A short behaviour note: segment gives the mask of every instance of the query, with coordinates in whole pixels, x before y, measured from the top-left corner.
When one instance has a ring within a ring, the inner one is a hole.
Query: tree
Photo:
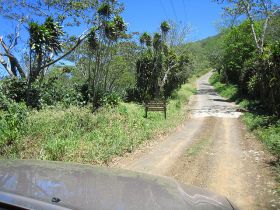
[[[51,61],[53,56],[58,55],[58,53],[62,52],[62,48],[60,38],[63,34],[62,27],[58,23],[54,21],[52,17],[48,17],[44,23],[40,25],[34,22],[29,22],[29,33],[30,39],[29,37],[30,57],[30,64],[29,81],[34,82],[38,78],[39,74],[45,74],[43,66],[47,65]]]
[[[89,28],[91,28],[93,24],[91,18],[88,14],[95,11],[96,0],[86,0],[80,1],[76,0],[70,1],[59,0],[53,1],[23,1],[17,0],[13,1],[5,0],[1,0],[0,14],[7,22],[14,23],[18,22],[14,34],[7,31],[9,35],[5,37],[0,36],[0,45],[2,48],[3,52],[0,51],[0,62],[9,75],[13,77],[20,77],[29,80],[31,83],[37,79],[39,75],[43,77],[48,67],[63,59],[72,52],[85,40],[88,35]],[[61,27],[63,24],[65,29],[81,25],[82,20],[84,24],[85,30],[80,36],[76,37],[68,33],[62,32]],[[24,53],[24,51],[17,52],[16,48],[27,49],[28,53]],[[41,24],[34,21],[35,20],[45,20],[45,22]],[[27,37],[29,40],[29,47],[25,46]],[[71,47],[65,47],[65,43],[72,43]],[[21,62],[20,58],[24,58],[27,63]],[[24,35],[27,32],[29,36]],[[25,31],[22,29],[28,29]]]
[[[78,60],[80,64],[82,63],[88,69],[87,76],[88,86],[92,101],[95,107],[99,97],[99,93],[111,90],[114,86],[113,83],[119,79],[111,74],[110,62],[113,61],[112,57],[117,53],[116,49],[116,45],[120,39],[128,38],[129,36],[125,34],[126,29],[126,25],[123,19],[120,15],[123,10],[123,6],[116,1],[106,0],[78,0],[66,1],[62,0],[38,2],[16,0],[13,5],[8,0],[0,9],[3,17],[10,21],[16,21],[13,17],[21,18],[22,20],[18,26],[16,35],[12,36],[11,43],[11,48],[7,48],[2,38],[0,41],[6,53],[0,53],[0,61],[2,65],[12,77],[20,77],[28,81],[28,88],[26,96],[27,103],[30,104],[31,100],[34,96],[33,92],[37,92],[38,85],[32,85],[38,81],[40,87],[47,72],[49,67],[65,59],[72,59],[71,54],[80,46],[85,49],[83,52],[84,56]],[[20,62],[16,57],[17,53],[12,51],[16,46],[23,47],[25,43],[19,43],[20,29],[21,24],[26,27],[29,35],[28,40],[27,53],[20,54],[25,62]],[[84,32],[79,37],[73,36],[73,30],[66,30],[71,27],[77,27],[84,28]],[[28,16],[22,15],[20,11],[27,11]],[[118,60],[119,64],[123,61],[119,58],[114,60]]]
[[[151,47],[152,43],[152,39],[150,35],[146,32],[144,32],[140,37],[140,42],[142,45],[146,45],[147,47]]]
[[[268,42],[279,41],[280,43],[280,35],[279,37],[280,31],[280,12],[278,13],[273,17],[271,19],[268,29],[267,34],[267,38]]]
[[[143,46],[143,50],[141,56],[138,60],[136,66],[137,70],[136,77],[136,90],[139,92],[135,94],[140,96],[140,100],[146,100],[157,99],[165,97],[165,98],[169,97],[172,92],[173,91],[186,81],[186,74],[182,73],[185,69],[184,68],[185,64],[189,62],[186,56],[178,56],[175,50],[169,47],[166,41],[169,32],[171,28],[167,21],[161,22],[161,33],[155,33],[153,38],[146,32],[140,36],[140,42]]]
[[[111,92],[114,88],[114,83],[123,75],[117,71],[124,70],[124,61],[121,56],[117,55],[119,47],[118,44],[120,40],[130,37],[126,33],[126,24],[120,15],[123,10],[122,6],[115,1],[101,1],[97,6],[97,13],[94,20],[95,26],[90,32],[86,43],[80,47],[82,48],[82,53],[78,60],[78,65],[81,65],[82,69],[86,69],[87,80],[91,101],[94,108],[98,108],[100,105],[100,100],[106,92]],[[122,70],[120,67],[113,69],[112,66],[122,66]]]
[[[181,22],[177,22],[170,20],[168,22],[169,26],[169,30],[166,38],[166,42],[172,47],[181,46],[185,43],[187,38],[190,34],[192,31],[192,29],[190,25]]]
[[[225,35],[224,42],[223,46],[224,50],[222,61],[222,66],[220,70],[221,74],[221,78],[223,82],[237,84],[243,93],[247,93],[247,87],[248,79],[252,76],[253,72],[246,68],[247,63],[246,62],[254,57],[255,53],[255,47],[253,39],[251,39],[251,34],[250,30],[251,26],[249,21],[244,21],[241,25],[232,27]],[[258,31],[260,30],[260,26],[255,25],[254,28]]]
[[[226,76],[227,81],[237,84],[240,92],[260,102],[266,109],[279,116],[280,112],[279,91],[280,84],[279,80],[280,76],[278,71],[279,67],[279,59],[277,59],[277,55],[279,55],[279,37],[274,32],[279,29],[277,22],[280,11],[279,5],[272,0],[227,0],[230,6],[225,7],[225,11],[235,17],[244,15],[247,19],[241,24],[228,29],[224,45],[225,51],[222,59],[224,64],[222,70],[223,76]]]
[[[231,5],[226,7],[225,6],[225,11],[230,14],[234,16],[235,19],[237,15],[238,16],[245,15],[249,21],[250,23],[251,30],[255,44],[256,48],[258,49],[259,53],[263,53],[264,49],[266,35],[268,26],[270,21],[272,17],[280,11],[280,6],[275,3],[271,0],[225,0]],[[262,29],[260,33],[257,33],[255,26],[255,23],[259,21],[262,25]],[[214,0],[220,3],[224,2],[224,0]]]

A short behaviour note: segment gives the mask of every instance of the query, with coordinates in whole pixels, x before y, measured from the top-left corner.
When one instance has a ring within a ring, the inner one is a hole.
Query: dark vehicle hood
[[[106,168],[87,165],[45,161],[2,160],[0,163],[0,202],[4,202],[34,209],[116,209],[196,209],[200,210],[223,209],[233,209],[231,205],[226,198],[196,187],[182,185],[170,178],[154,176],[125,170]],[[53,197],[61,200],[57,203],[52,202]]]

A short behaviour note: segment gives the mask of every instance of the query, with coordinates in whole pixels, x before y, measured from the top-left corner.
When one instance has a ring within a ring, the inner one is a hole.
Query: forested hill
[[[214,68],[215,64],[211,61],[215,60],[215,57],[217,57],[217,52],[218,50],[219,52],[222,47],[222,40],[223,36],[222,34],[218,34],[218,35],[206,38],[198,41],[187,43],[185,47],[187,48],[191,55],[192,55],[194,68],[197,69]]]

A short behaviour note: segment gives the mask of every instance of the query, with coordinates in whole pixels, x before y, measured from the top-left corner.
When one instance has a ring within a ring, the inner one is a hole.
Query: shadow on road
[[[231,100],[227,99],[212,99],[213,101],[224,102],[233,102]]]

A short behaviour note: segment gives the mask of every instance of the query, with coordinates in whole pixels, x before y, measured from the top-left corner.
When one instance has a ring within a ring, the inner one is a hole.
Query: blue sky
[[[214,24],[219,21],[223,12],[222,6],[215,3],[210,0],[121,0],[125,5],[124,18],[129,24],[129,29],[132,31],[137,31],[141,32],[145,31],[152,32],[156,31],[159,27],[161,21],[163,20],[170,19],[183,22],[192,26],[193,30],[192,36],[191,36],[193,40],[197,40],[205,38],[214,35],[218,33]]]
[[[217,34],[218,32],[215,25],[221,18],[223,11],[221,5],[215,3],[210,0],[118,0],[123,3],[124,3],[125,9],[123,13],[123,17],[128,24],[128,30],[131,32],[144,32],[146,31],[152,33],[158,31],[160,23],[164,20],[172,20],[186,24],[191,25],[192,31],[187,41],[193,41],[202,39]],[[6,37],[7,34],[14,32],[15,24],[0,17],[0,36]],[[82,25],[79,29],[72,29],[70,32],[80,34],[85,29]],[[21,35],[26,38],[27,36],[26,30],[21,30]],[[2,66],[0,66],[0,77],[4,72]],[[26,48],[21,47],[20,51],[23,52]]]
[[[153,32],[157,31],[161,22],[164,20],[174,20],[178,22],[182,22],[191,25],[193,29],[193,36],[195,40],[201,39],[217,34],[217,31],[215,26],[215,22],[219,21],[221,17],[223,11],[221,6],[215,3],[210,0],[118,0],[124,3],[125,9],[123,14],[125,21],[129,23],[129,30],[134,31],[145,32],[143,31]],[[9,33],[14,29],[15,25],[0,18],[0,36]]]

